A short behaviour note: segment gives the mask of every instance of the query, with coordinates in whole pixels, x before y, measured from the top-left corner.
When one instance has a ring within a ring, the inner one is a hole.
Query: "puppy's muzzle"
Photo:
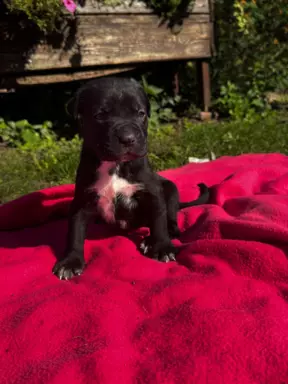
[[[141,156],[143,152],[146,152],[146,139],[143,132],[141,128],[136,125],[123,125],[117,128],[116,135],[118,141],[124,152],[129,152],[140,155]]]
[[[132,132],[126,131],[128,132],[124,132],[120,135],[118,137],[119,142],[124,146],[128,148],[132,146],[136,143],[137,139],[137,138],[134,132]]]

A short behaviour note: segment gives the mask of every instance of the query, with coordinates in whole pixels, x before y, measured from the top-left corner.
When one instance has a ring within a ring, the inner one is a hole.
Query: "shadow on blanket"
[[[74,191],[73,184],[36,192],[0,207],[0,383],[58,384],[123,383],[164,384],[197,383],[288,384],[288,158],[281,154],[224,157],[210,163],[191,165],[162,173],[177,184],[182,202],[197,198],[199,181],[213,187],[210,204],[182,210],[178,216],[181,238],[175,243],[181,247],[176,263],[164,264],[144,257],[137,250],[137,244],[145,233],[143,229],[127,235],[106,225],[91,224],[85,246],[85,255],[88,265],[84,274],[67,282],[56,279],[51,272],[55,260],[64,250],[68,210]]]

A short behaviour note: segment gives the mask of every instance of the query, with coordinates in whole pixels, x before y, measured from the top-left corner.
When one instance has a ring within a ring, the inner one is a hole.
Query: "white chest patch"
[[[141,184],[133,184],[129,183],[126,179],[122,178],[117,175],[117,167],[115,172],[111,176],[110,173],[111,169],[115,167],[115,164],[111,162],[103,162],[98,170],[99,174],[99,178],[93,187],[99,196],[98,206],[99,212],[102,216],[105,221],[109,223],[115,223],[115,199],[121,199],[121,203],[128,209],[132,209],[135,205],[135,203],[131,197],[139,190],[143,188]],[[126,222],[118,222],[122,228],[126,228]]]

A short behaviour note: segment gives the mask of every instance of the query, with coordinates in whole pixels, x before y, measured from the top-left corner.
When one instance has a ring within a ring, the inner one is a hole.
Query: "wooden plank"
[[[23,59],[20,46],[8,44],[5,49],[0,48],[1,59],[0,64],[0,72],[27,71],[72,68],[83,68],[87,66],[131,64],[136,63],[169,60],[176,60],[202,58],[211,57],[211,46],[210,42],[211,28],[210,23],[196,23],[190,18],[185,19],[183,28],[179,34],[173,34],[167,25],[159,25],[159,18],[155,15],[134,15],[130,17],[126,15],[88,15],[79,18],[77,29],[76,39],[67,50],[65,38],[60,46],[42,43],[33,48],[28,59]],[[15,63],[21,63],[21,68],[14,67]]]
[[[108,7],[94,0],[87,0],[84,7],[77,7],[77,14],[107,14],[111,13],[118,14],[148,14],[153,13],[153,9],[148,7],[146,1],[127,1],[127,4],[121,5],[114,7]],[[197,14],[209,14],[209,0],[195,0],[195,3],[188,8],[189,12]],[[132,3],[132,6],[129,4]]]
[[[18,85],[30,85],[47,84],[65,82],[70,82],[95,78],[119,73],[131,71],[135,69],[135,67],[119,67],[117,68],[103,69],[87,71],[83,71],[72,73],[59,74],[44,73],[46,74],[27,76],[17,77],[15,80]]]
[[[215,7],[214,0],[207,0],[209,1],[210,15],[209,14],[210,20],[210,27],[211,45],[211,54],[212,56],[216,55],[215,35]]]

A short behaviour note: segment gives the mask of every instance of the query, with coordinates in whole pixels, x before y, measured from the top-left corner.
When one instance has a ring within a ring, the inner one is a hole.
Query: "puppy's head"
[[[70,105],[70,112],[72,107],[74,117],[78,120],[80,131],[84,141],[84,147],[88,148],[94,152],[101,161],[111,161],[122,162],[145,156],[147,151],[147,134],[148,118],[150,115],[150,106],[148,98],[140,84],[132,79],[112,77],[108,77],[95,80],[89,82],[77,92],[73,102]]]

